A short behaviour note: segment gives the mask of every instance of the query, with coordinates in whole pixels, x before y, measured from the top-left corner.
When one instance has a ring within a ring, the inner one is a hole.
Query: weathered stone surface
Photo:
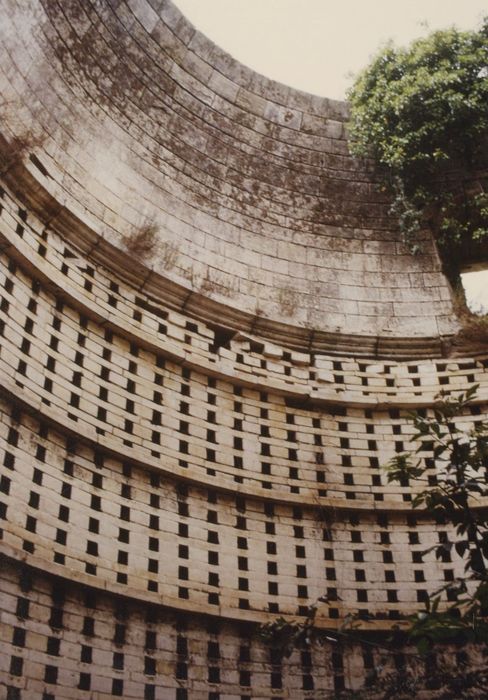
[[[0,681],[8,699],[115,697],[184,700],[333,697],[339,690],[360,688],[383,652],[374,649],[367,658],[353,642],[341,651],[334,641],[280,660],[256,635],[256,626],[282,615],[294,620],[326,593],[330,603],[321,605],[316,623],[333,635],[347,614],[361,610],[364,631],[384,635],[448,577],[463,573],[463,560],[441,561],[419,554],[439,541],[447,529],[409,508],[414,489],[389,483],[379,467],[410,444],[409,410],[430,410],[440,389],[455,392],[477,382],[480,387],[472,410],[458,420],[463,427],[487,414],[488,358],[448,358],[446,340],[456,328],[449,289],[428,234],[423,234],[423,254],[412,258],[397,236],[371,169],[350,159],[345,138],[347,105],[301,93],[252,73],[201,36],[168,0],[0,0],[1,156],[12,156],[0,175]],[[13,154],[11,144],[23,141],[23,150]]]
[[[36,154],[50,176],[41,182],[72,211],[81,212],[91,229],[115,245],[149,221],[154,222],[162,245],[156,246],[150,260],[154,271],[226,305],[270,320],[314,326],[315,330],[376,336],[386,332],[399,336],[434,337],[454,332],[457,324],[445,322],[451,308],[450,292],[428,234],[423,236],[422,255],[412,257],[400,242],[394,223],[387,215],[388,203],[376,185],[376,175],[348,155],[344,126],[348,109],[342,104],[297,92],[253,73],[225,55],[191,27],[169,2],[162,5],[134,0],[111,4],[5,0],[1,33],[5,50],[0,77],[2,93],[15,116],[8,128],[18,134],[30,128],[33,118],[44,139]],[[296,287],[297,307],[284,319],[273,299],[277,290],[283,292]],[[178,250],[178,260],[169,265],[163,249],[169,245]],[[341,319],[328,315],[332,304],[347,311]],[[412,311],[409,302],[416,306],[419,325],[407,323]],[[381,298],[396,303],[366,307],[369,301]],[[422,271],[430,281],[419,286],[414,277]],[[219,280],[202,286],[202,281],[213,275]]]

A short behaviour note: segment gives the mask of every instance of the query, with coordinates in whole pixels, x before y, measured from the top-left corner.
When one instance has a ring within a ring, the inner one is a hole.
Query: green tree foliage
[[[465,431],[456,421],[476,395],[477,385],[456,397],[444,398],[437,403],[430,418],[418,413],[412,416],[415,432],[412,439],[420,443],[416,452],[399,454],[387,465],[388,480],[392,482],[420,484],[420,489],[412,502],[415,509],[421,507],[438,522],[453,525],[453,535],[424,553],[434,551],[438,559],[453,551],[465,560],[464,576],[449,582],[440,589],[432,593],[426,603],[425,609],[413,616],[410,636],[422,653],[439,641],[488,642],[488,508],[486,500],[488,496],[488,422],[476,421],[471,429]],[[436,468],[436,485],[428,485],[427,468],[419,453],[425,454],[425,447],[432,449]],[[445,595],[451,603],[447,606],[441,601]]]
[[[486,171],[488,140],[488,16],[479,31],[463,32],[453,29],[438,31],[406,48],[396,48],[391,44],[387,45],[357,79],[348,96],[351,104],[351,149],[354,155],[372,157],[385,168],[386,179],[395,196],[393,211],[397,216],[406,239],[412,243],[416,231],[428,221],[433,227],[441,246],[452,251],[467,241],[488,240],[488,200]]]

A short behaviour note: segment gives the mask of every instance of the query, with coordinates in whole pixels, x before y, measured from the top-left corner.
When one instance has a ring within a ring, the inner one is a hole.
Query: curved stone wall
[[[0,117],[0,583],[2,616],[0,694],[10,700],[124,697],[169,700],[324,698],[365,685],[382,652],[370,640],[382,639],[427,599],[428,593],[463,572],[461,558],[421,553],[445,538],[449,529],[412,510],[413,486],[388,484],[381,467],[397,453],[412,448],[410,410],[431,411],[440,390],[452,394],[478,383],[477,397],[458,423],[461,431],[486,418],[488,401],[488,352],[453,357],[449,339],[456,328],[448,287],[429,236],[424,233],[423,254],[412,258],[400,243],[373,172],[349,158],[345,137],[346,105],[301,94],[257,76],[234,62],[195,31],[169,2],[22,2],[2,0],[0,83],[5,101]],[[260,639],[257,625],[277,619],[303,620],[321,598],[315,623],[330,636],[323,647],[296,649],[288,660]],[[349,614],[358,612],[368,645],[344,639],[340,627]],[[127,253],[144,225],[149,239],[158,230],[152,257]],[[417,664],[409,649],[397,650],[388,662],[402,668]],[[421,453],[434,484],[437,465],[428,447]]]
[[[363,470],[362,484],[351,482],[350,497],[365,500],[395,497],[376,472],[379,461],[385,462],[408,443],[411,430],[403,417],[394,433],[390,423],[400,407],[428,407],[441,389],[452,391],[477,382],[480,386],[478,401],[487,401],[488,375],[483,359],[463,361],[371,362],[287,353],[278,347],[243,338],[219,346],[215,331],[151,304],[151,300],[122,287],[100,270],[92,270],[53,233],[38,234],[42,226],[33,216],[24,216],[13,198],[4,192],[0,226],[5,248],[1,265],[4,288],[2,313],[3,341],[0,357],[4,389],[14,395],[21,385],[23,402],[75,434],[83,424],[83,435],[120,453],[129,452],[158,466],[164,457],[165,469],[185,474],[180,464],[183,451],[192,478],[233,489],[237,480],[244,492],[273,491],[273,496],[295,494],[314,499],[323,491],[340,499],[336,484],[347,478],[336,471],[357,455],[350,468]],[[317,481],[317,465],[323,465],[320,476],[328,488]],[[262,472],[271,458],[275,468]]]
[[[422,255],[410,256],[387,212],[388,203],[371,168],[353,160],[348,153],[345,125],[346,105],[301,93],[270,81],[235,63],[189,25],[170,2],[150,3],[146,0],[113,3],[67,2],[9,2],[5,5],[2,33],[4,56],[0,81],[8,139],[34,134],[35,157],[30,163],[30,174],[65,208],[110,243],[122,249],[149,222],[159,229],[150,260],[152,270],[194,294],[219,301],[227,315],[239,308],[248,324],[258,321],[264,328],[283,323],[301,329],[302,344],[310,340],[310,331],[390,338],[407,337],[434,338],[455,332],[450,292],[429,234],[423,233]]]
[[[383,361],[292,352],[253,336],[223,334],[221,329],[186,317],[77,254],[71,244],[40,221],[5,187],[1,196],[0,231],[0,380],[2,391],[0,434],[3,450],[0,483],[1,550],[6,572],[25,562],[44,591],[51,585],[41,572],[50,571],[65,588],[70,580],[105,601],[101,609],[84,615],[119,629],[110,612],[120,595],[136,608],[172,618],[194,640],[206,618],[212,636],[219,630],[226,653],[211,663],[203,651],[198,663],[215,669],[205,678],[181,669],[186,662],[169,644],[170,634],[164,625],[158,628],[172,663],[163,661],[156,684],[143,677],[134,685],[120,657],[133,654],[136,667],[142,665],[141,641],[124,653],[115,638],[92,647],[113,655],[116,672],[109,678],[87,662],[77,678],[69,662],[34,664],[36,616],[17,615],[1,678],[11,694],[58,686],[57,697],[68,698],[67,687],[82,693],[93,686],[108,696],[200,697],[223,691],[233,697],[259,697],[263,685],[304,698],[313,697],[313,688],[332,694],[340,687],[360,687],[372,659],[349,647],[312,665],[310,660],[264,664],[246,662],[239,675],[240,695],[234,690],[237,677],[226,670],[244,633],[246,646],[259,645],[251,626],[283,616],[306,616],[310,606],[326,594],[316,623],[337,633],[346,615],[359,612],[366,633],[384,632],[422,604],[430,590],[462,572],[462,560],[424,558],[421,552],[443,539],[448,530],[411,511],[412,488],[388,485],[380,467],[397,452],[410,448],[411,429],[406,412],[415,407],[430,410],[440,389],[452,393],[478,382],[478,398],[459,424],[461,428],[486,415],[488,357],[441,360]],[[87,654],[78,623],[68,614],[59,633],[43,632],[48,650],[70,639],[73,658]],[[36,600],[37,593],[17,591],[8,574],[9,587],[23,600]],[[435,479],[435,463],[427,451],[430,478]],[[13,616],[8,598],[4,597],[4,609]]]
[[[255,698],[297,698],[332,697],[346,687],[362,684],[375,665],[382,661],[390,672],[395,672],[395,664],[413,667],[418,673],[424,665],[408,649],[385,662],[376,649],[361,649],[358,644],[328,644],[305,651],[295,651],[285,662],[257,638],[247,624],[193,619],[155,608],[142,612],[140,605],[106,592],[84,589],[75,583],[67,583],[4,560],[0,594],[11,612],[4,617],[4,633],[0,642],[0,673],[8,674],[7,697],[47,697],[84,699],[91,694],[103,700],[114,697],[155,699],[204,700],[222,698],[221,691],[225,686],[225,697],[244,699]],[[456,656],[452,653],[438,661],[455,662]],[[27,648],[36,645],[36,656],[28,655]],[[473,655],[473,661],[482,666],[483,661]]]

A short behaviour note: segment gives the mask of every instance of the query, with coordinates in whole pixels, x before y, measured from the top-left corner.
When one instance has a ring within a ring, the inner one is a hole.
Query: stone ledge
[[[14,405],[35,416],[42,416],[43,421],[57,430],[103,450],[121,461],[129,461],[136,466],[163,474],[167,477],[198,485],[220,492],[228,493],[262,501],[292,505],[299,505],[314,509],[334,510],[354,513],[359,511],[367,513],[384,512],[393,514],[398,513],[412,513],[411,502],[386,501],[364,502],[360,500],[349,501],[342,499],[320,498],[291,494],[285,496],[271,494],[265,489],[247,487],[243,488],[237,484],[227,485],[200,477],[192,477],[187,470],[174,466],[169,470],[164,469],[158,460],[149,459],[141,460],[138,456],[138,449],[125,446],[122,452],[120,445],[108,437],[97,434],[94,429],[87,425],[83,426],[83,432],[80,434],[80,425],[66,416],[64,412],[52,407],[45,407],[41,400],[26,399],[25,392],[20,398],[18,387],[14,382],[2,377],[0,386],[6,398]],[[417,509],[415,515],[426,515],[423,510]],[[480,504],[478,508],[486,508],[486,504]]]
[[[290,325],[239,310],[204,296],[142,265],[97,234],[70,210],[56,200],[24,166],[16,165],[3,174],[6,183],[16,196],[22,201],[47,225],[72,244],[87,260],[111,270],[118,277],[138,291],[143,290],[171,309],[182,311],[198,320],[234,330],[248,333],[300,352],[346,355],[353,357],[402,360],[445,357],[451,335],[432,337],[368,336],[326,332]]]
[[[126,599],[137,600],[152,605],[156,605],[180,612],[184,612],[214,618],[258,625],[273,622],[278,617],[282,617],[289,622],[298,622],[304,618],[294,615],[269,613],[252,610],[244,610],[240,612],[234,609],[217,606],[187,603],[183,600],[162,595],[158,596],[159,600],[155,602],[154,595],[116,583],[99,582],[97,578],[79,571],[71,571],[72,579],[64,566],[51,562],[49,571],[46,570],[46,562],[36,556],[14,548],[0,542],[0,562],[3,557],[11,561],[22,562],[36,570],[41,571],[49,576],[68,580],[90,588],[94,588]],[[370,632],[381,632],[408,625],[407,621],[397,620],[374,620],[370,621],[361,621],[359,629]],[[315,623],[318,629],[329,630],[340,630],[344,620],[326,618],[318,615]],[[413,610],[404,614],[408,615],[417,611]]]

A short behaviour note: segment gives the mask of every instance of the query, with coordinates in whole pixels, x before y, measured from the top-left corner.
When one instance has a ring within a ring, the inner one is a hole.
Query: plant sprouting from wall
[[[123,237],[123,243],[127,253],[139,260],[144,260],[153,256],[156,250],[158,238],[158,226],[153,222],[148,222],[140,227],[134,229]]]
[[[176,244],[166,241],[161,241],[159,235],[159,226],[153,221],[149,221],[138,228],[134,228],[131,232],[123,237],[123,244],[127,253],[142,262],[152,259],[157,259],[164,270],[169,270],[175,267],[178,261],[179,255],[179,248]]]

